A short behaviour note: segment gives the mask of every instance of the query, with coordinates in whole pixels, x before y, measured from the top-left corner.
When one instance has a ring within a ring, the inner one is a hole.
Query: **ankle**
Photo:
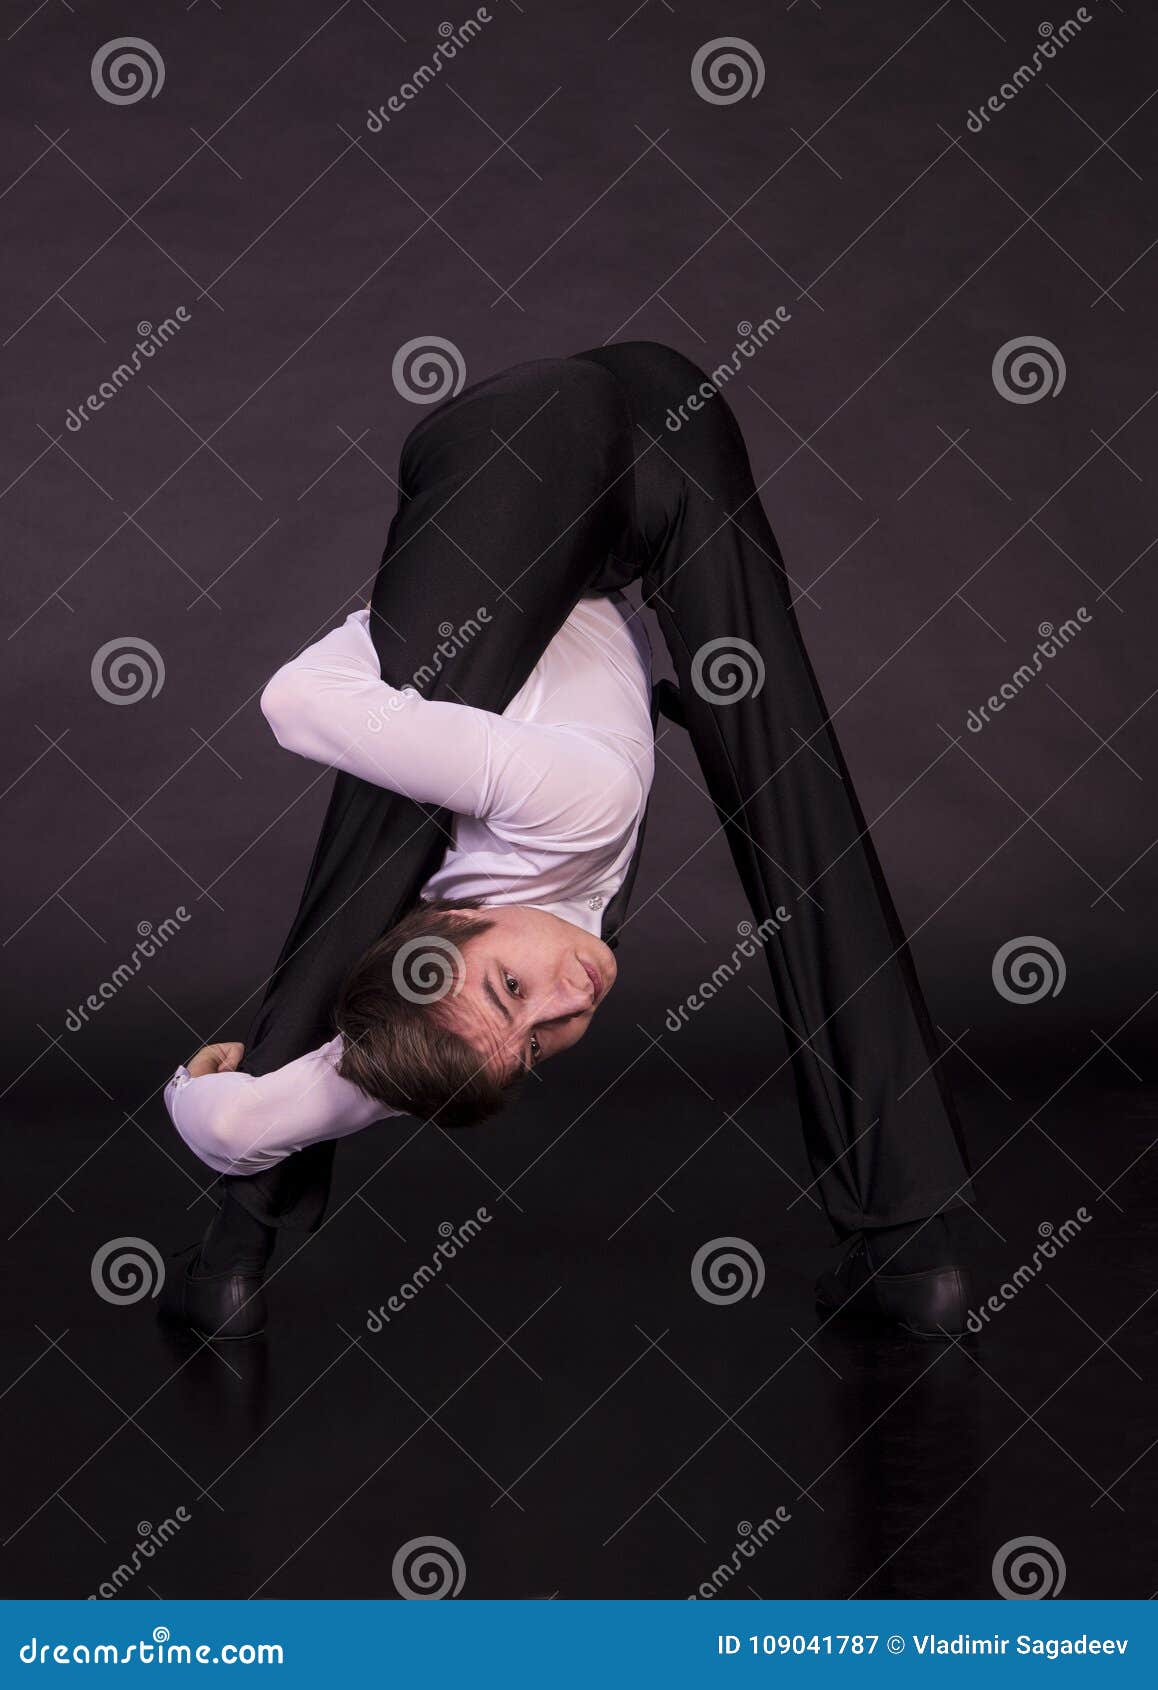
[[[263,1273],[276,1246],[276,1229],[266,1226],[255,1218],[234,1198],[227,1194],[204,1235],[199,1252],[198,1269],[201,1274],[212,1274],[233,1271]]]
[[[946,1215],[940,1213],[899,1225],[866,1229],[864,1235],[872,1268],[884,1274],[897,1275],[927,1271],[954,1265],[957,1254]]]

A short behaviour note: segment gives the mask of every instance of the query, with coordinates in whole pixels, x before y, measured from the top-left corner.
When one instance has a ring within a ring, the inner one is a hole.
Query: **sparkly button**
[[[593,911],[598,911],[603,907],[604,899],[600,894],[591,895],[587,900],[587,907]]]

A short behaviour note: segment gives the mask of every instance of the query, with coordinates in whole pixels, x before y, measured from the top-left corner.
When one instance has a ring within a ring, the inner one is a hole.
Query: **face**
[[[461,990],[445,1002],[449,1024],[479,1051],[493,1071],[505,1080],[573,1046],[584,1035],[596,1011],[615,982],[617,967],[611,950],[601,939],[550,913],[527,906],[494,905],[482,912],[464,911],[464,917],[482,913],[494,926],[461,946],[466,975]]]

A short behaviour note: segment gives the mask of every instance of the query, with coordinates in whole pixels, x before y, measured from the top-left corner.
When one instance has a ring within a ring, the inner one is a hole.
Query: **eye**
[[[541,1054],[541,1046],[537,1034],[532,1032],[530,1039],[530,1049],[533,1062],[537,1062],[540,1058]]]
[[[506,986],[511,995],[516,996],[520,996],[519,984],[518,979],[508,972],[504,971],[503,978]]]

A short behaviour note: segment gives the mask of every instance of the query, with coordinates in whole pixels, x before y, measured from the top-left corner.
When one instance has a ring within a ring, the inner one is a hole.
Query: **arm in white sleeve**
[[[493,830],[511,839],[529,839],[548,847],[553,839],[597,845],[609,823],[622,826],[617,783],[623,779],[622,763],[589,736],[563,728],[512,719],[470,706],[426,699],[411,688],[398,689],[383,680],[368,625],[369,611],[355,613],[276,672],[262,693],[261,709],[282,747],[419,802],[486,820]]]
[[[370,1097],[336,1071],[342,1045],[340,1035],[318,1049],[262,1077],[230,1072],[191,1077],[185,1067],[179,1067],[165,1088],[164,1102],[178,1134],[205,1164],[218,1173],[248,1175],[273,1166],[284,1157],[315,1142],[345,1137],[398,1112]]]

